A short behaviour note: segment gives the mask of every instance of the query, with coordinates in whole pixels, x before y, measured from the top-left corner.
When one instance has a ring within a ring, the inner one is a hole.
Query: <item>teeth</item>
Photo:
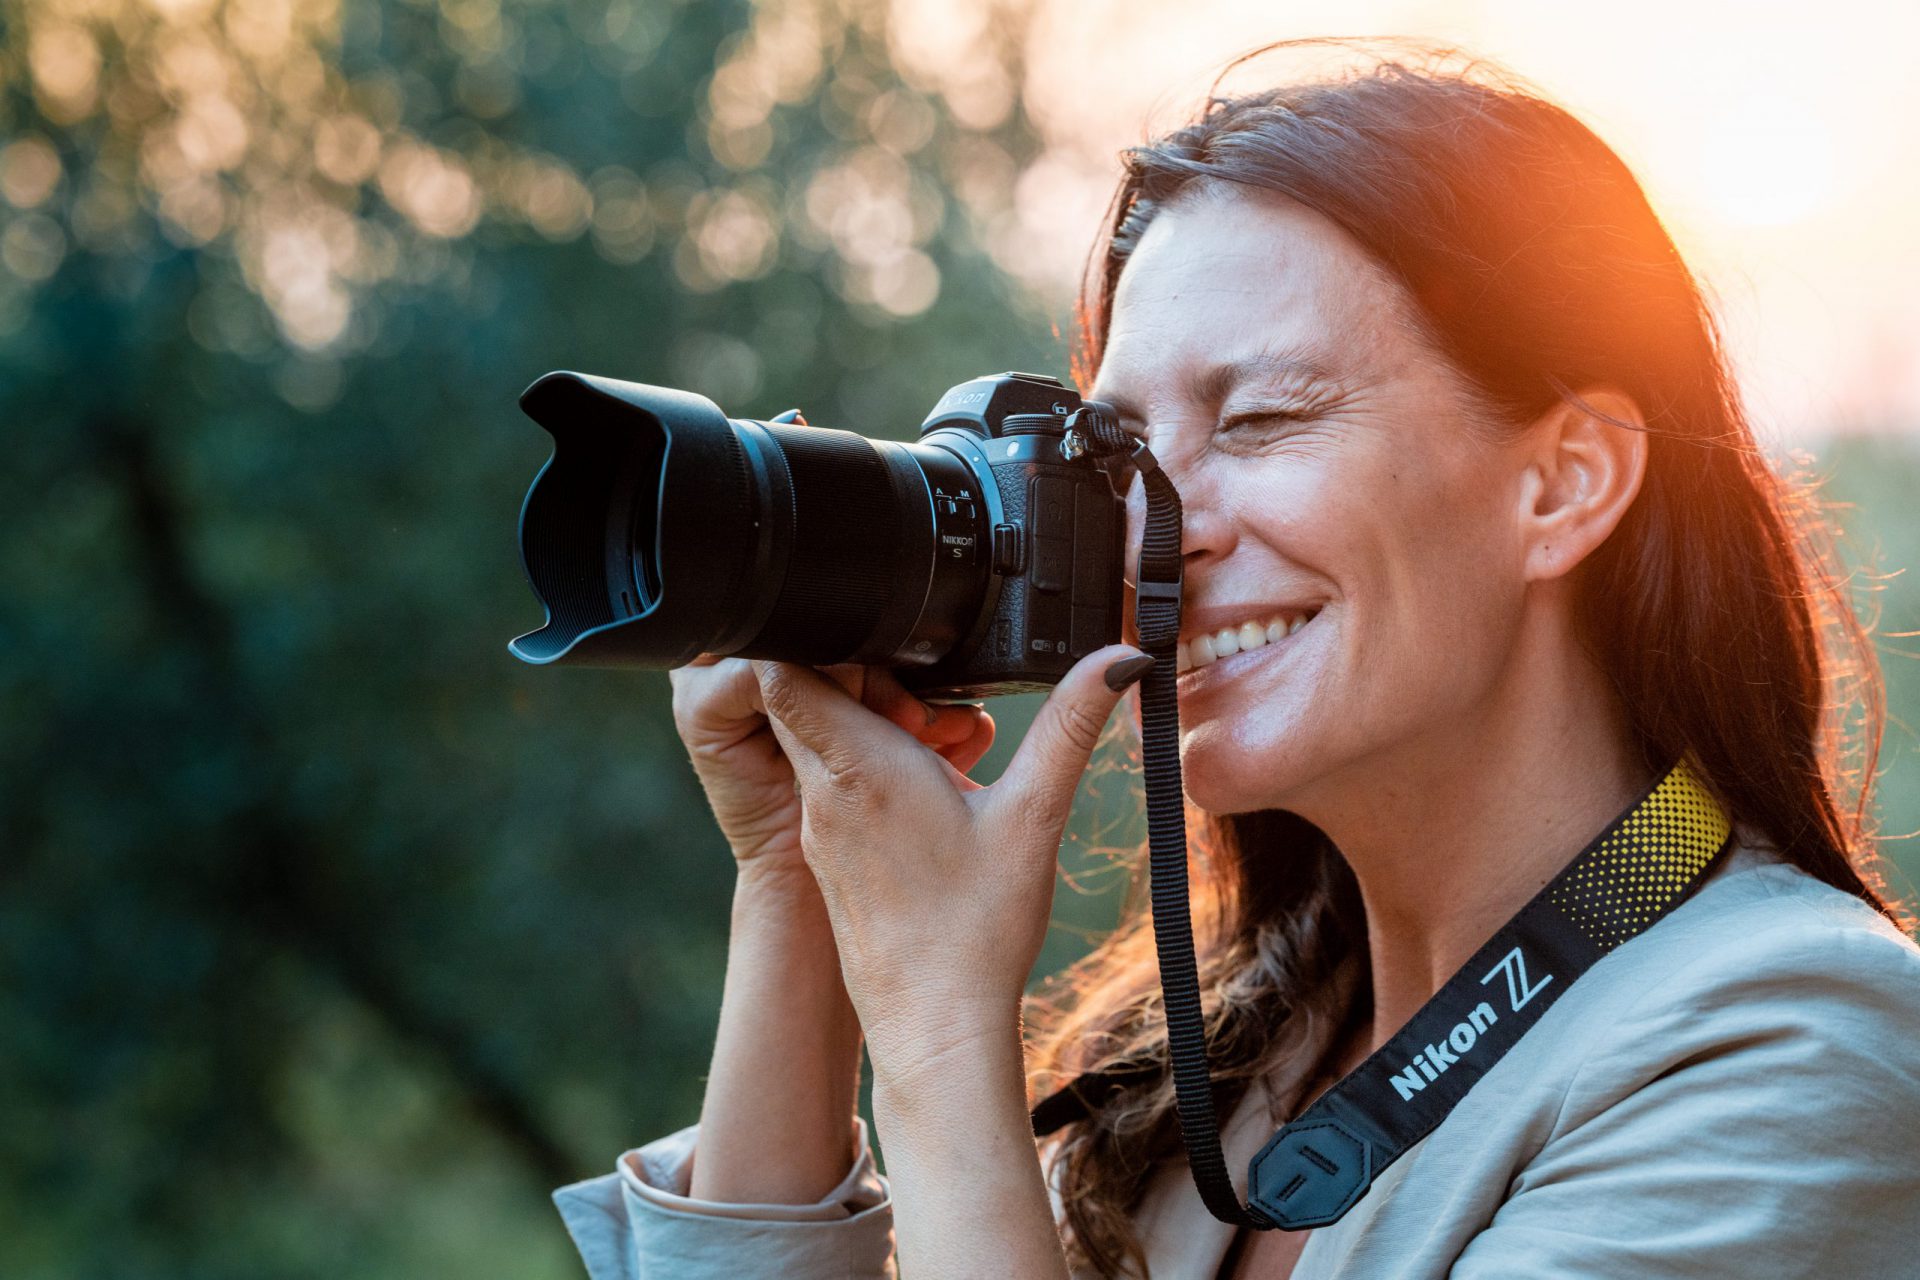
[[[1219,659],[1274,643],[1300,630],[1311,619],[1309,614],[1276,615],[1263,622],[1249,621],[1237,627],[1230,627],[1180,643],[1176,649],[1177,673],[1208,666]]]

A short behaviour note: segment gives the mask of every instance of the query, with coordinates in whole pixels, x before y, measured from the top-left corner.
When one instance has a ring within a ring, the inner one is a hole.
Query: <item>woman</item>
[[[1136,921],[1078,967],[1072,1004],[1026,1054],[1020,996],[1046,927],[1056,851],[1075,785],[1109,711],[1147,661],[1125,647],[1093,654],[1055,690],[1002,781],[982,790],[964,778],[993,733],[983,711],[921,706],[884,675],[725,661],[676,673],[676,716],[740,871],[721,1024],[700,1126],[623,1157],[618,1173],[557,1193],[594,1276],[884,1275],[898,1256],[908,1276],[1411,1277],[1903,1274],[1920,1190],[1920,954],[1859,870],[1872,751],[1844,778],[1830,709],[1876,711],[1870,652],[1789,493],[1755,451],[1697,287],[1623,164],[1581,124],[1526,91],[1389,63],[1358,75],[1213,102],[1199,120],[1132,154],[1084,305],[1084,375],[1152,449],[1185,498],[1182,761],[1204,848],[1200,928],[1211,1054],[1236,1175],[1271,1132],[1391,1037],[1514,913],[1677,764],[1732,840],[1690,899],[1598,963],[1340,1222],[1308,1233],[1238,1232],[1206,1215],[1187,1176],[1171,1101],[1149,936]],[[1123,1082],[1036,1152],[1027,1093],[1119,1065]],[[853,1104],[863,1030],[892,1187],[876,1178]]]

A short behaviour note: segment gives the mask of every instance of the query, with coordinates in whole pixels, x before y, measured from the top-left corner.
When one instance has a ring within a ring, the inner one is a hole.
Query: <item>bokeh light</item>
[[[1920,265],[1909,224],[1920,175],[1920,81],[1908,69],[1920,7],[1627,0],[1585,9],[1520,0],[232,0],[228,0],[0,0],[0,411],[15,429],[0,489],[0,916],[1,1276],[579,1276],[547,1191],[696,1116],[721,979],[729,863],[671,727],[667,682],[647,673],[525,669],[505,657],[504,638],[537,623],[515,555],[514,514],[549,441],[515,411],[514,395],[558,366],[690,388],[745,416],[801,407],[812,422],[905,438],[942,388],[985,369],[1066,370],[1071,298],[1128,145],[1192,112],[1227,59],[1272,39],[1409,33],[1488,53],[1582,115],[1620,149],[1717,295],[1763,432],[1818,451],[1860,543],[1856,584],[1888,636],[1920,632],[1920,590],[1874,572],[1920,562]],[[1125,877],[1089,847],[1138,843],[1138,798],[1116,757],[1083,794],[1043,968],[1064,966],[1110,923]],[[1893,707],[1882,800],[1889,833],[1920,830],[1920,668],[1886,641]],[[1004,699],[986,778],[1003,766],[1035,700]],[[1920,857],[1893,843],[1894,891],[1913,895]]]
[[[1720,303],[1738,367],[1763,431],[1782,443],[1840,432],[1911,429],[1920,419],[1920,255],[1913,247],[1909,211],[1920,190],[1920,78],[1911,73],[1910,53],[1920,39],[1920,7],[1853,0],[1818,5],[1624,0],[1603,7],[1544,5],[1527,0],[1304,0],[1278,7],[1255,0],[1196,0],[1178,5],[1140,5],[1111,0],[1037,0],[1028,33],[1023,102],[1046,142],[1020,189],[1018,245],[997,259],[1056,294],[1068,288],[1111,182],[1113,153],[1190,110],[1228,59],[1270,41],[1307,36],[1415,36],[1442,41],[1498,61],[1580,115],[1623,155]]]

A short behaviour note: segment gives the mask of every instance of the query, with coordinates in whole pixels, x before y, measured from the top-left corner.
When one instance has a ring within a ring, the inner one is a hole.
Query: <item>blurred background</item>
[[[1892,688],[1881,814],[1890,837],[1920,828],[1919,591],[1900,571],[1920,558],[1920,251],[1910,227],[1920,170],[1920,85],[1907,64],[1920,24],[1911,5],[1619,2],[1583,14],[1517,0],[1149,3],[1095,0],[0,0],[0,780],[0,1276],[39,1277],[578,1276],[547,1191],[694,1117],[719,994],[730,869],[670,727],[665,677],[518,666],[503,644],[540,620],[516,559],[515,514],[547,444],[513,404],[532,377],[560,366],[695,388],[745,417],[802,405],[812,422],[901,437],[946,386],[984,370],[1066,371],[1070,293],[1126,145],[1187,113],[1230,55],[1280,37],[1391,32],[1451,40],[1502,61],[1584,116],[1629,159],[1719,299],[1766,443],[1834,499]],[[1072,875],[1042,969],[1066,964],[1111,920],[1122,879],[1097,851],[1137,839],[1127,762],[1111,759],[1092,781],[1065,860]],[[1890,887],[1912,897],[1920,853],[1888,841]],[[1033,708],[1019,699],[994,709],[1012,739]]]

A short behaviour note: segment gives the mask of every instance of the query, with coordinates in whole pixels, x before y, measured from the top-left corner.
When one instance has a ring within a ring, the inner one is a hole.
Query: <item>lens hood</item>
[[[683,391],[564,371],[543,375],[522,394],[519,405],[554,439],[554,451],[526,495],[518,527],[527,580],[548,612],[545,625],[510,642],[510,652],[526,662],[669,668],[691,661],[722,629],[752,556],[757,517],[754,489],[740,444],[726,415],[708,399]]]

